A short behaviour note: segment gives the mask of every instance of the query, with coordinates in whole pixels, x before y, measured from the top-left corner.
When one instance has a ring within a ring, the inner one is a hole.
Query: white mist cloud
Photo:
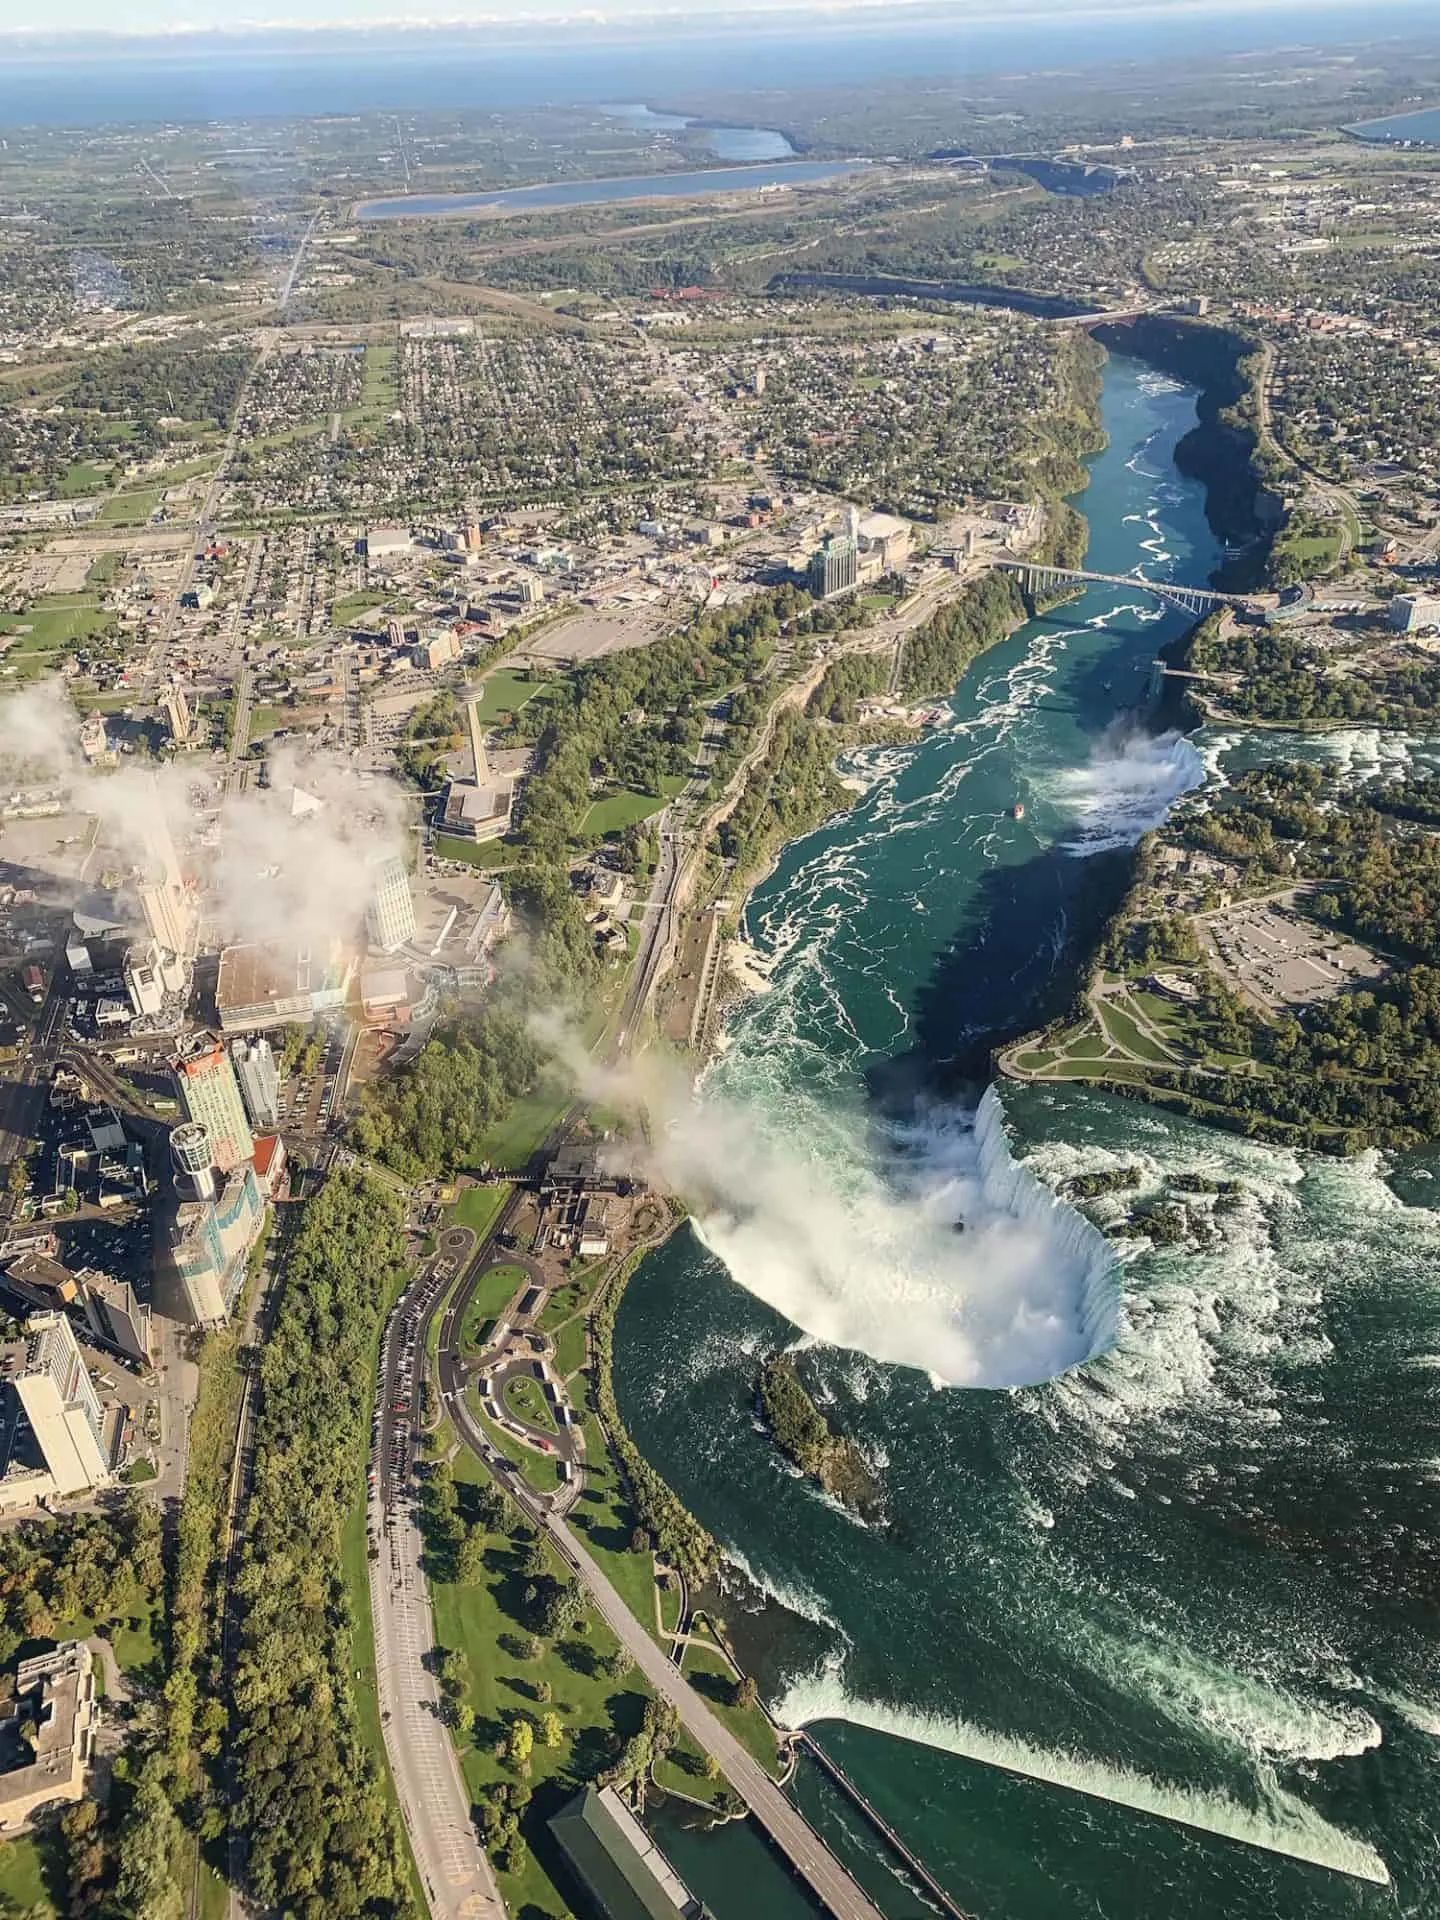
[[[783,1119],[713,1097],[696,1098],[683,1077],[646,1062],[625,1070],[596,1068],[577,1045],[551,1027],[545,1035],[590,1098],[617,1111],[644,1116],[644,1134],[615,1157],[689,1203],[697,1233],[740,1284],[814,1339],[920,1370],[944,1387],[1009,1387],[1047,1380],[1087,1360],[1116,1336],[1118,1289],[1112,1253],[1102,1235],[1011,1160],[995,1102],[985,1102],[978,1117],[942,1108],[912,1123],[880,1166],[862,1116],[807,1101],[802,1114],[791,1103]]]
[[[1199,753],[1183,735],[1173,731],[1155,735],[1132,729],[1109,729],[1083,767],[1064,771],[1054,782],[1054,797],[1073,819],[1075,834],[1068,851],[1087,855],[1133,845],[1144,833],[1161,826],[1178,798],[1204,784],[1207,769]]]
[[[227,941],[257,941],[317,951],[355,934],[371,891],[373,863],[388,855],[403,855],[406,844],[405,799],[392,783],[379,779],[364,785],[345,763],[320,752],[278,751],[269,758],[270,786],[225,796],[219,803],[218,832],[196,844],[195,775],[176,761],[154,769],[130,763],[110,772],[90,768],[79,751],[77,719],[62,686],[49,680],[0,702],[0,784],[43,784],[63,788],[71,807],[100,819],[104,841],[137,869],[152,863],[157,842],[173,841],[185,873],[200,883],[207,922]]]

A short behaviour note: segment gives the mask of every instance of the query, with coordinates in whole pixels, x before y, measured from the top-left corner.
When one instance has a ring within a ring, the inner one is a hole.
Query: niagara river
[[[1186,623],[1144,595],[1104,589],[1035,620],[972,665],[940,726],[917,743],[860,750],[842,765],[857,804],[786,851],[744,915],[764,986],[734,1012],[684,1125],[716,1142],[708,1201],[632,1278],[615,1325],[615,1393],[635,1441],[724,1548],[731,1570],[711,1602],[780,1722],[808,1729],[967,1914],[982,1920],[1330,1920],[1440,1912],[1440,1674],[1435,1657],[1440,1336],[1440,1158],[1323,1160],[1266,1147],[1080,1086],[985,1084],[989,1049],[1064,1008],[1082,979],[1088,944],[1121,895],[1130,848],[1182,795],[1223,781],[1246,741],[1142,727],[1156,650]],[[1173,450],[1195,420],[1195,394],[1134,361],[1112,358],[1104,376],[1105,450],[1089,463],[1090,567],[1200,583],[1220,561],[1199,487],[1177,471]],[[808,1389],[869,1463],[884,1509],[864,1522],[787,1463],[755,1417],[760,1360],[794,1348]],[[721,1920],[801,1920],[809,1905],[745,1825],[693,1832],[672,1807],[656,1828],[686,1881]],[[892,1920],[935,1912],[813,1763],[800,1761],[797,1800]],[[1170,1246],[1108,1233],[1105,1199],[1081,1214],[1065,1196],[1075,1177],[1123,1168],[1156,1197],[1181,1180],[1206,1230]],[[1405,749],[1358,733],[1326,743],[1361,766]]]

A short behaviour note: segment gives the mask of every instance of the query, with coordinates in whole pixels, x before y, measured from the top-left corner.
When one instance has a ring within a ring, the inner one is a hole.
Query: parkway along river
[[[1305,1160],[1083,1090],[1005,1085],[968,1112],[913,1091],[974,1034],[1024,1028],[1112,854],[1243,749],[1236,741],[1140,736],[1124,722],[1177,619],[1107,591],[1033,623],[976,664],[951,702],[953,722],[916,746],[860,756],[867,791],[852,812],[791,847],[751,901],[746,934],[771,967],[769,990],[745,1003],[678,1132],[711,1144],[712,1203],[634,1277],[618,1318],[617,1393],[632,1433],[746,1574],[720,1603],[739,1650],[782,1719],[806,1726],[976,1920],[1303,1920],[1440,1913],[1440,1672],[1435,1661],[1440,1305],[1440,1165]],[[1173,446],[1195,419],[1193,394],[1132,361],[1112,360],[1104,388],[1109,447],[1090,467],[1091,564],[1202,580],[1217,558],[1198,490],[1173,467]],[[885,1519],[864,1526],[786,1468],[752,1414],[759,1356],[800,1345],[803,1377],[863,1449],[884,1491]],[[1139,1166],[1149,1193],[1180,1173],[1241,1182],[1207,1249],[1107,1241],[1047,1195],[1077,1171]],[[659,1830],[681,1871],[722,1920],[789,1920],[807,1905],[744,1826],[700,1836],[669,1812]],[[809,1763],[798,1795],[894,1920],[929,1913]],[[1328,748],[1364,763],[1376,740],[1350,735]]]

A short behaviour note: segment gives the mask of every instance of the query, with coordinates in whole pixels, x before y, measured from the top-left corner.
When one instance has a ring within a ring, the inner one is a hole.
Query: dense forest
[[[806,705],[806,716],[827,720],[838,725],[852,724],[857,720],[859,703],[883,695],[887,690],[891,668],[888,654],[846,654],[829,664],[820,683]]]
[[[379,1330],[402,1273],[402,1207],[377,1180],[341,1171],[309,1203],[290,1247],[275,1325],[263,1352],[253,1494],[236,1590],[241,1618],[230,1692],[238,1825],[247,1838],[247,1885],[260,1906],[306,1920],[383,1919],[411,1913],[401,1831],[374,1758],[359,1728],[352,1681],[355,1631],[340,1540],[361,1491]]]
[[[952,691],[971,662],[1014,630],[1026,617],[1025,603],[1017,577],[989,570],[905,640],[900,672],[900,693],[909,700]]]
[[[1411,661],[1369,660],[1356,667],[1352,656],[1321,647],[1304,636],[1279,629],[1243,630],[1222,634],[1213,621],[1198,626],[1190,642],[1185,663],[1190,671],[1234,678],[1219,694],[1227,711],[1237,716],[1293,725],[1359,723],[1396,727],[1428,727],[1440,702],[1440,662],[1429,659]]]
[[[789,707],[778,715],[769,745],[748,776],[733,810],[717,829],[717,841],[721,854],[746,875],[764,863],[785,843],[812,828],[848,803],[847,792],[832,768],[836,744],[830,732]]]
[[[541,1069],[542,1049],[526,1022],[523,999],[516,987],[492,997],[480,1018],[436,1034],[410,1062],[366,1089],[363,1108],[351,1131],[354,1144],[412,1182],[437,1178],[478,1163],[484,1134],[515,1100],[532,1090]]]

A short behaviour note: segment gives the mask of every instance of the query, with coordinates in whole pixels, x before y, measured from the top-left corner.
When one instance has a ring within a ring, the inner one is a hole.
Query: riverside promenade
[[[442,1400],[462,1439],[545,1535],[588,1590],[600,1613],[660,1697],[673,1706],[682,1724],[705,1752],[715,1754],[729,1783],[832,1920],[884,1920],[880,1912],[776,1784],[714,1714],[632,1612],[610,1580],[567,1525],[544,1501],[534,1496],[509,1463],[496,1455],[469,1412],[457,1355],[445,1347],[442,1334],[440,1377]]]

